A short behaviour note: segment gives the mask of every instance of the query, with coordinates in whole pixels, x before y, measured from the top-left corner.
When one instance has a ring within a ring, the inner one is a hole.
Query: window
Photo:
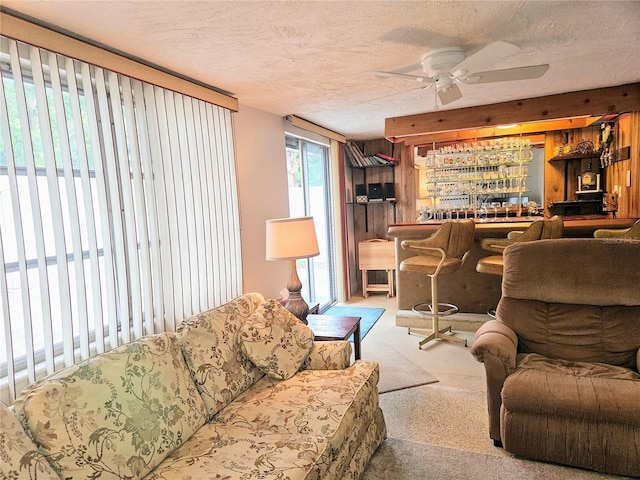
[[[314,142],[288,135],[286,139],[286,150],[289,192],[289,208],[291,217],[313,216],[321,255],[307,259],[301,259],[297,261],[298,274],[303,284],[303,296],[310,305],[318,303],[321,309],[336,301],[335,261],[334,256],[333,214],[331,206],[330,158],[328,147]]]
[[[136,338],[159,331],[174,330],[179,320],[228,301],[241,293],[241,273],[238,210],[230,110],[203,101],[0,36],[0,266],[0,315],[0,398],[11,404],[17,391],[49,373]]]

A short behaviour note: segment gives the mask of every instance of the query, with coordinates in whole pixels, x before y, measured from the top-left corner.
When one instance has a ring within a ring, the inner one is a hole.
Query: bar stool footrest
[[[412,307],[412,311],[416,313],[432,317],[436,315],[433,311],[433,304],[426,302],[417,304]],[[459,308],[455,305],[447,303],[438,303],[438,309],[437,316],[445,316],[452,315],[459,312]],[[448,307],[448,309],[443,311],[439,310],[440,306]]]

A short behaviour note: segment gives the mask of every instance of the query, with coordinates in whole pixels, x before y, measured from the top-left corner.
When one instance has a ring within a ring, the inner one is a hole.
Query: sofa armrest
[[[350,367],[352,348],[350,342],[346,341],[316,341],[309,355],[301,367],[302,370],[340,370]]]
[[[636,356],[636,369],[640,374],[640,349],[638,349]]]
[[[484,363],[487,383],[487,401],[488,405],[490,438],[496,441],[501,441],[500,430],[501,391],[505,380],[515,370],[517,350],[517,336],[513,330],[503,323],[496,320],[491,320],[482,325],[475,334],[474,342],[470,351],[477,361]]]

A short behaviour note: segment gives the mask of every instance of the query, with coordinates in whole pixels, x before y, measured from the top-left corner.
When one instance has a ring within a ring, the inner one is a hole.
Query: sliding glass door
[[[313,216],[321,255],[308,259],[297,260],[298,274],[303,285],[302,295],[310,306],[319,304],[321,309],[336,301],[335,267],[333,225],[331,204],[330,153],[328,146],[292,136],[286,136],[286,146],[290,217]]]

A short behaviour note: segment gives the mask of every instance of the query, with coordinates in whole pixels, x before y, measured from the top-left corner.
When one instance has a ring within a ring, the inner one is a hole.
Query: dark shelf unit
[[[395,223],[397,214],[396,207],[396,200],[378,200],[363,202],[355,202],[355,181],[352,177],[352,184],[354,199],[354,204],[360,205],[365,208],[365,232],[368,232],[369,228],[368,223],[368,206],[372,204],[385,204],[393,206],[393,218]],[[364,179],[363,182],[368,193],[367,170],[385,168],[392,168],[392,181],[395,185],[395,169],[394,171],[395,164],[390,164],[386,165],[380,164],[381,165],[359,166],[351,166],[355,170],[362,170]]]
[[[589,153],[581,154],[577,153],[553,157],[547,161],[552,162],[564,162],[564,196],[563,201],[551,202],[549,208],[551,214],[568,215],[602,214],[603,202],[603,188],[605,181],[604,172],[599,165],[599,161],[601,154],[600,150]],[[597,191],[587,191],[577,192],[577,184],[573,185],[575,180],[569,172],[569,164],[573,162],[581,162],[588,159],[594,159],[598,161],[596,165],[600,176],[600,181],[601,189]],[[573,200],[568,198],[571,191],[575,191],[577,195],[582,195],[585,197]]]

